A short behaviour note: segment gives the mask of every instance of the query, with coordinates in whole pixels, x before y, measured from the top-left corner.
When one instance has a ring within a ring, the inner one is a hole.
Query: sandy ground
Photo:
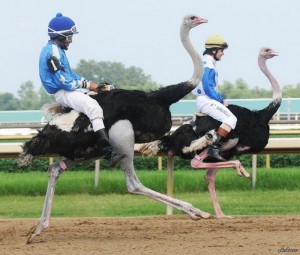
[[[238,216],[233,219],[214,219],[194,221],[183,215],[170,216],[141,217],[127,218],[76,218],[52,219],[50,225],[32,244],[26,245],[28,230],[37,223],[37,219],[0,219],[0,254],[26,255],[47,254],[51,255],[62,254],[66,255],[85,254],[115,254],[130,255],[153,254],[157,255],[164,254],[189,254],[221,255],[282,254],[300,254],[300,216]]]

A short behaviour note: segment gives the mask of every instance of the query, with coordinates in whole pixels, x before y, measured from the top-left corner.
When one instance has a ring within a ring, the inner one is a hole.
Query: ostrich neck
[[[266,60],[264,57],[260,56],[259,55],[258,62],[259,66],[262,71],[266,76],[270,82],[272,87],[273,93],[273,100],[281,99],[282,98],[282,94],[281,89],[277,81],[273,75],[271,73],[268,68],[266,64]]]
[[[203,64],[202,60],[200,56],[194,48],[191,42],[189,35],[190,29],[183,26],[182,25],[180,32],[181,41],[184,47],[187,51],[191,57],[193,62],[194,67],[194,71],[192,76],[190,80],[190,83],[195,87],[198,85],[202,77],[203,73]]]

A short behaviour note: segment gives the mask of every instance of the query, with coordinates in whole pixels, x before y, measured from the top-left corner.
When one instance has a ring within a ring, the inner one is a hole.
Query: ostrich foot
[[[241,164],[238,160],[239,163],[237,163],[236,168],[237,175],[241,176],[242,178],[243,176],[249,179],[253,178],[252,177],[251,174],[249,174]]]
[[[238,176],[243,176],[249,179],[250,178],[251,180],[251,175],[246,171],[239,160],[235,160],[222,162],[213,162],[215,163],[203,162],[203,161],[207,156],[207,150],[206,150],[195,156],[191,161],[191,166],[196,169],[215,168],[219,169],[222,168],[235,168]]]
[[[129,192],[133,194],[137,194],[146,196],[163,203],[179,210],[185,213],[190,216],[191,219],[195,220],[199,220],[203,218],[210,218],[211,216],[209,213],[201,211],[200,209],[196,208],[190,203],[168,196],[168,195],[157,192],[146,187],[140,182],[134,172],[130,174],[126,171],[125,175],[127,187]]]
[[[234,216],[226,215],[222,213],[223,214],[216,214],[215,218],[220,219],[234,219],[235,217]]]
[[[28,234],[28,238],[26,244],[31,244],[34,240],[36,236],[40,235],[43,230],[47,228],[47,226],[43,226],[43,225],[39,223],[37,226],[33,226],[29,231]]]
[[[197,208],[192,207],[190,208],[189,209],[185,211],[190,217],[193,220],[207,219],[214,218],[214,216],[212,216],[212,215]]]

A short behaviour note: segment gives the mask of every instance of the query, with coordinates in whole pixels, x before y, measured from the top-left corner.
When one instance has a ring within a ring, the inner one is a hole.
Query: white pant
[[[221,122],[226,124],[232,128],[230,129],[234,129],[236,125],[237,119],[233,113],[223,104],[213,99],[212,99],[205,95],[202,95],[197,97],[197,107],[199,111],[205,114],[210,116],[215,119]]]
[[[55,96],[56,101],[63,106],[72,108],[76,111],[83,113],[88,116],[88,117],[92,123],[94,132],[95,131],[104,128],[103,119],[103,111],[98,102],[89,96],[80,91],[71,91],[59,90],[54,94]]]

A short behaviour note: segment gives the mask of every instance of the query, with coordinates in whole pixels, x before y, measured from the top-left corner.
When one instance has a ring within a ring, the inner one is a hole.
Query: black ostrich
[[[175,199],[146,188],[137,178],[133,163],[135,143],[147,143],[161,138],[170,130],[172,123],[169,107],[193,90],[202,78],[203,70],[202,60],[192,45],[189,36],[190,29],[200,24],[208,22],[207,20],[194,15],[186,15],[183,20],[180,31],[181,41],[191,57],[194,65],[194,71],[190,80],[163,88],[149,93],[137,90],[131,91],[116,89],[109,92],[102,92],[93,96],[99,103],[104,111],[104,122],[109,135],[110,142],[117,152],[123,153],[127,156],[120,163],[125,175],[128,191],[131,193],[144,195],[183,211],[193,219],[207,218],[211,216],[194,207],[189,203]],[[95,135],[91,128],[91,124],[86,116],[73,110],[68,113],[60,113],[35,136],[23,145],[23,151],[20,155],[18,161],[19,166],[29,165],[34,158],[43,155],[58,154],[67,158],[49,166],[49,181],[42,214],[39,223],[32,231],[28,239],[28,244],[49,225],[50,216],[56,181],[65,170],[79,163],[93,160],[102,156],[101,148],[97,148]],[[47,109],[52,113],[58,111],[56,107]]]
[[[185,159],[192,159],[191,164],[193,168],[203,169],[207,169],[206,178],[217,218],[221,218],[226,217],[222,211],[217,199],[215,191],[215,176],[218,168],[222,168],[235,167],[239,176],[251,177],[238,160],[222,162],[216,162],[207,156],[207,147],[213,143],[212,133],[222,124],[208,116],[197,115],[195,120],[188,124],[183,125],[170,135],[164,137],[160,140],[147,144],[140,145],[139,151],[146,155],[155,155],[158,153],[164,153],[171,157],[175,156],[179,156]],[[223,142],[221,149],[222,155],[227,161],[238,155],[245,154],[258,153],[264,149],[268,142],[269,136],[269,121],[281,105],[282,93],[278,83],[266,66],[266,60],[278,55],[276,52],[269,48],[262,48],[259,53],[258,60],[259,67],[269,80],[273,89],[273,101],[265,108],[258,111],[252,111],[246,108],[235,105],[228,106],[237,118],[237,123],[236,127]],[[195,152],[199,153],[195,157]]]

